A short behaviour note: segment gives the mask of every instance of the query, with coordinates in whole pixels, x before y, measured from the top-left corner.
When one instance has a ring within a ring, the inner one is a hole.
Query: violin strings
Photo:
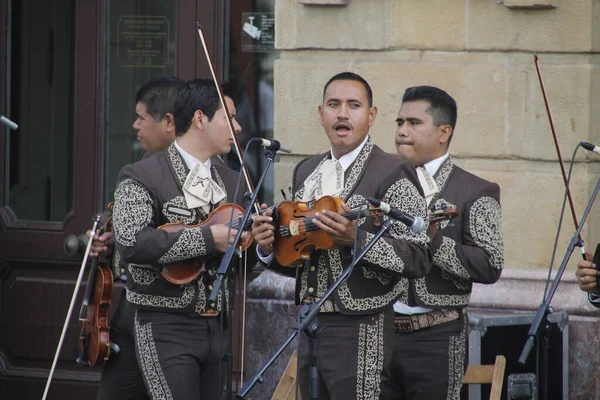
[[[302,225],[299,230],[300,233],[305,233],[315,231],[320,229],[313,221],[316,219],[315,218],[308,218],[304,219],[304,223]],[[370,210],[355,210],[347,213],[339,214],[349,219],[354,220],[358,218],[359,213],[364,215],[365,217],[377,212],[379,210],[374,209]]]

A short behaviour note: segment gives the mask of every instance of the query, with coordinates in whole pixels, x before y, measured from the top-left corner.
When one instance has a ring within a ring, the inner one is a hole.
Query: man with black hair
[[[118,251],[124,262],[128,264],[127,301],[135,306],[134,331],[136,352],[148,393],[152,399],[216,399],[220,397],[219,372],[220,359],[219,340],[221,329],[218,316],[226,301],[222,293],[227,293],[227,279],[213,309],[207,300],[216,276],[217,263],[207,263],[205,272],[188,284],[176,285],[168,282],[160,276],[161,267],[165,265],[224,252],[237,232],[223,224],[200,225],[214,208],[226,203],[241,203],[244,191],[241,186],[235,199],[237,173],[229,169],[222,163],[212,162],[213,157],[229,152],[233,140],[230,135],[227,118],[231,120],[237,134],[242,130],[235,118],[235,107],[226,86],[223,88],[230,115],[222,108],[215,83],[207,79],[196,79],[186,83],[180,90],[175,103],[174,123],[177,139],[167,150],[123,168],[119,175],[113,214],[113,226]],[[178,222],[197,226],[175,232],[159,229],[161,225]]]
[[[423,277],[431,267],[431,256],[427,249],[428,236],[411,232],[402,223],[394,222],[389,230],[354,268],[347,280],[321,308],[318,321],[324,329],[318,338],[317,360],[319,399],[364,400],[379,398],[382,369],[391,357],[393,302],[406,288],[400,277]],[[293,200],[307,202],[311,208],[315,201],[325,195],[341,197],[344,201],[343,210],[348,213],[352,207],[358,207],[364,198],[371,197],[391,203],[411,215],[425,217],[426,207],[414,168],[408,163],[401,161],[374,145],[368,133],[375,120],[378,108],[374,107],[371,88],[363,78],[354,73],[346,72],[333,76],[324,86],[322,103],[318,107],[320,119],[331,146],[330,151],[301,161],[294,170],[292,184]],[[333,210],[317,212],[315,224],[333,238],[337,247],[326,250],[314,251],[302,268],[295,269],[279,265],[273,256],[274,228],[270,210],[263,215],[254,218],[253,235],[258,244],[259,257],[272,269],[284,274],[296,276],[296,300],[298,304],[314,304],[349,265],[353,257],[354,234],[357,221],[350,221]],[[311,397],[309,390],[310,353],[307,336],[302,332],[299,345],[299,383],[303,400]],[[379,229],[372,217],[359,220],[357,251],[361,251]]]
[[[118,346],[119,352],[112,351],[103,367],[101,377],[97,400],[111,400],[117,398],[123,400],[144,400],[149,398],[136,357],[133,329],[134,323],[135,307],[126,300],[124,291],[123,291],[111,321],[109,336],[111,342]],[[167,148],[175,139],[175,128],[174,111],[175,101],[180,88],[184,85],[184,81],[173,76],[164,75],[152,78],[144,83],[138,90],[135,97],[137,118],[132,126],[138,133],[137,138],[146,152],[141,156],[144,158]],[[96,236],[93,242],[90,255],[104,257],[112,260],[111,264],[114,278],[126,280],[126,265],[120,261],[121,257],[118,253],[114,253],[114,241],[112,231]]]
[[[406,89],[398,114],[395,141],[400,158],[411,162],[416,168],[429,208],[454,207],[460,212],[459,217],[450,222],[446,221],[430,226],[428,232],[433,259],[431,271],[424,277],[402,278],[406,289],[395,304],[395,338],[393,358],[382,385],[382,399],[459,399],[465,367],[467,322],[465,312],[469,300],[473,282],[491,284],[499,279],[503,265],[503,250],[499,185],[478,177],[455,165],[447,150],[455,128],[457,116],[456,101],[442,89],[429,86],[419,86]]]

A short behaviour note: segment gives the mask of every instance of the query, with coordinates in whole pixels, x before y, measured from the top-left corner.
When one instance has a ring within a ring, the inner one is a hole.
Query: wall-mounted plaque
[[[169,33],[170,31],[170,23],[166,16],[120,16],[118,23],[118,61],[121,66],[126,67],[142,67],[146,68],[159,67],[161,68],[167,65],[169,61],[169,48],[171,40]]]
[[[258,12],[254,13],[242,13],[242,51],[247,52],[268,52],[274,50],[274,40],[275,36],[274,27],[275,29],[274,13],[263,13]]]

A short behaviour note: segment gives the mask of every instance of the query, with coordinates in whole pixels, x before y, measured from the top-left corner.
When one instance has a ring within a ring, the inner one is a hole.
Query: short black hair
[[[184,85],[184,81],[174,76],[168,75],[161,75],[150,79],[141,86],[136,93],[136,103],[143,103],[146,107],[146,111],[157,123],[168,113],[174,114],[174,107],[176,98],[180,88]]]
[[[373,106],[373,97],[372,90],[370,86],[366,80],[359,75],[355,73],[351,72],[341,72],[331,77],[325,85],[323,91],[323,99],[325,99],[325,94],[328,87],[332,82],[339,80],[349,80],[358,82],[362,84],[367,94],[369,108]]]
[[[439,88],[431,86],[417,86],[406,89],[401,103],[423,100],[428,101],[430,105],[426,111],[432,116],[434,125],[438,126],[445,125],[450,125],[454,131],[457,119],[457,108],[456,101],[446,92]]]
[[[179,92],[175,104],[175,121],[176,135],[181,136],[187,132],[191,124],[193,116],[197,110],[201,111],[208,117],[209,121],[213,118],[216,112],[222,107],[216,85],[212,79],[196,79],[186,82]],[[233,99],[232,91],[230,85],[222,82],[221,87],[224,96],[229,97]]]

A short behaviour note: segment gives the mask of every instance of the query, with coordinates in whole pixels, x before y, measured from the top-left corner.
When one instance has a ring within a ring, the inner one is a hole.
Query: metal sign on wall
[[[118,22],[118,62],[124,67],[163,67],[169,63],[169,45],[170,41],[169,34],[170,30],[169,25],[170,23],[166,16],[122,16]]]
[[[242,13],[242,51],[247,52],[268,52],[274,50],[275,28],[274,13],[268,13],[254,12],[252,13]]]

